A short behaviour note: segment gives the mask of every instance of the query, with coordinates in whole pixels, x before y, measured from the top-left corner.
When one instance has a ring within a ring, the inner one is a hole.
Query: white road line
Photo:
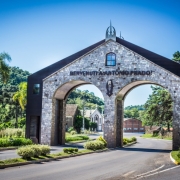
[[[147,174],[149,175],[142,176],[136,179],[141,179],[142,178],[151,176],[165,172],[173,169],[180,168],[180,166],[176,166],[171,168],[170,168],[160,171],[156,172],[152,174]]]
[[[163,165],[159,167],[158,168],[151,171],[149,171],[145,173],[135,176],[135,178],[145,175],[146,175],[153,172],[157,171],[165,166]]]
[[[126,177],[135,172],[136,171],[131,171],[126,173],[122,176],[125,177]]]

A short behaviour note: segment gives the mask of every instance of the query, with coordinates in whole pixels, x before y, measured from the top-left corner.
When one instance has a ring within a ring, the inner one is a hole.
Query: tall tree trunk
[[[170,131],[170,123],[168,122],[167,125],[167,129],[169,133]]]
[[[15,119],[16,117],[15,128],[18,128],[18,107],[16,102],[16,110],[15,117],[16,115]]]

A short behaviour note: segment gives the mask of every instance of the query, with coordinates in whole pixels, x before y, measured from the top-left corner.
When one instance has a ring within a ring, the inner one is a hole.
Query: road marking
[[[179,168],[180,166],[177,166],[170,168],[160,171],[150,174],[136,178],[138,179],[142,179],[142,178],[151,176],[165,172],[173,169]]]
[[[146,175],[153,172],[157,171],[165,166],[163,165],[159,167],[158,168],[151,171],[149,171],[145,173],[135,176],[135,178],[139,178],[138,177]]]
[[[131,171],[126,173],[122,176],[125,177],[126,177],[135,172],[136,171]]]

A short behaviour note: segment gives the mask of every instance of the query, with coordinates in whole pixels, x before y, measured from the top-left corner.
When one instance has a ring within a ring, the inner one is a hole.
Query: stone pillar
[[[109,99],[105,99],[104,105],[105,103],[104,116],[104,138],[107,142],[107,147],[110,148],[114,148],[116,147],[115,130],[116,130],[115,127],[116,127],[115,122],[115,114],[114,107],[115,109],[114,103],[115,105],[113,97],[112,99],[108,98]]]
[[[58,144],[60,145],[64,145],[65,143],[65,132],[66,118],[65,113],[66,115],[66,105],[64,100],[59,100],[59,118],[58,133]]]
[[[118,100],[117,98],[116,103],[116,147],[122,147],[123,145],[123,118],[124,104],[123,100]]]
[[[62,100],[55,99],[54,102],[54,115],[52,116],[51,131],[51,145],[61,145],[65,144],[65,125],[66,121],[65,116],[65,102],[66,101]]]
[[[172,149],[175,150],[179,150],[180,146],[180,111],[179,113],[180,107],[180,98],[178,101],[178,96],[174,101],[173,116],[173,140]]]

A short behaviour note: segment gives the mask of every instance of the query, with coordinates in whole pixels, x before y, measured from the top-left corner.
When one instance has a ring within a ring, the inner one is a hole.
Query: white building
[[[104,119],[103,114],[101,114],[97,108],[94,110],[85,110],[84,114],[84,118],[85,117],[91,120],[91,122],[93,122],[97,123],[97,131],[103,131],[103,129]]]

